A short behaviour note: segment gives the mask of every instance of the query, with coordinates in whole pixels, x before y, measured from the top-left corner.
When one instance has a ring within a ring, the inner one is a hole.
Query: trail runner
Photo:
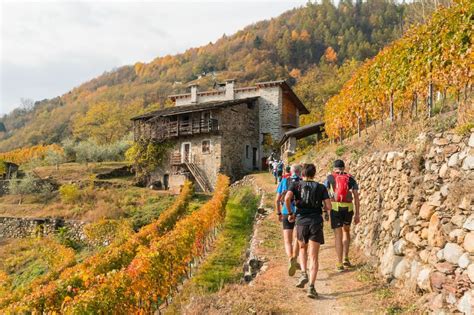
[[[277,188],[277,193],[275,201],[275,208],[279,219],[282,223],[285,251],[289,260],[288,272],[289,276],[293,276],[298,268],[297,260],[299,249],[298,243],[296,239],[296,231],[294,228],[296,222],[288,222],[288,211],[287,206],[285,203],[285,196],[291,183],[299,181],[301,174],[301,166],[297,164],[291,166],[289,173],[290,176],[282,179]],[[295,205],[293,201],[291,204],[291,211],[295,213]]]
[[[349,248],[351,239],[350,228],[353,218],[356,225],[360,222],[360,216],[359,212],[360,208],[359,194],[358,192],[359,188],[357,182],[351,175],[344,172],[345,164],[341,159],[334,162],[334,168],[332,174],[328,175],[325,184],[328,189],[330,194],[332,207],[330,215],[331,219],[331,227],[334,231],[335,235],[335,246],[338,260],[336,266],[336,271],[343,272],[345,268],[350,268],[351,264],[349,258]]]
[[[291,183],[288,191],[285,196],[286,209],[290,209],[291,203],[294,197],[296,208],[296,220],[297,236],[300,247],[300,252],[299,256],[302,270],[301,276],[296,286],[300,288],[304,288],[305,284],[309,282],[309,286],[307,290],[307,296],[315,299],[318,295],[314,286],[318,271],[319,265],[318,257],[320,245],[324,244],[323,223],[323,219],[322,215],[323,209],[328,213],[331,208],[331,204],[327,190],[325,186],[315,181],[316,168],[314,164],[305,164],[303,168],[303,180],[298,182]],[[295,213],[289,211],[289,223],[295,219]],[[308,257],[310,264],[310,272],[309,279],[306,271]]]

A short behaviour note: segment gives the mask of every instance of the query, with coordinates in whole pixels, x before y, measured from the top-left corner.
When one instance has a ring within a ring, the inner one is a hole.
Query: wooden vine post
[[[362,137],[361,136],[361,119],[359,115],[357,118],[357,124],[358,134],[358,138]]]
[[[428,96],[427,100],[428,106],[428,117],[430,118],[432,117],[433,103],[433,85],[432,81],[430,81],[428,87]]]
[[[393,96],[393,92],[391,92],[390,95],[389,108],[390,122],[393,122],[394,120],[394,105]]]

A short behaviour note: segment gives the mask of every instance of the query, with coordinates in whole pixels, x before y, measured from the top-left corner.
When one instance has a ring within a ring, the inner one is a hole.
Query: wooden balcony
[[[172,138],[176,138],[182,136],[187,136],[199,134],[214,133],[219,131],[218,119],[209,119],[207,120],[201,119],[197,120],[192,120],[162,121],[150,124],[150,138],[157,140],[166,140]]]

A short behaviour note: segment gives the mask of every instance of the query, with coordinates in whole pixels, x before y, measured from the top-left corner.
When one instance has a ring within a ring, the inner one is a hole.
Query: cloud
[[[251,23],[277,15],[297,5],[303,5],[306,1],[296,0],[294,1],[248,2],[161,2],[153,1],[135,2],[101,1],[97,2],[59,1],[46,2],[2,1],[0,6],[1,12],[1,42],[0,69],[1,73],[0,92],[0,113],[8,112],[17,105],[21,96],[37,100],[61,95],[79,84],[115,67],[140,61],[147,62],[159,56],[181,52],[188,48],[199,46],[218,39],[224,33],[231,34]]]

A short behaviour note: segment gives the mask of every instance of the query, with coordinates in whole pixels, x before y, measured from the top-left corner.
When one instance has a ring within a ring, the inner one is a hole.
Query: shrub
[[[93,223],[87,224],[84,228],[84,232],[88,240],[92,245],[99,246],[108,246],[113,242],[119,244],[123,243],[126,240],[133,234],[133,230],[130,223],[128,221],[120,220],[111,220],[103,219]]]
[[[96,162],[100,160],[100,153],[98,148],[96,144],[91,141],[80,141],[75,148],[76,156],[76,161],[80,163],[83,163],[87,164],[90,162]]]
[[[472,128],[473,130],[474,126],[474,122],[467,122],[469,123],[462,124],[457,126],[455,130],[457,134],[462,135],[460,136],[465,136],[469,134],[470,134]]]
[[[71,204],[77,201],[81,198],[81,194],[76,184],[63,184],[59,189],[60,196],[62,201],[65,203],[71,203]]]
[[[5,174],[7,172],[7,168],[6,164],[4,160],[0,159],[0,175],[3,174]]]
[[[71,236],[71,231],[66,227],[60,227],[55,235],[57,242],[64,246],[71,248],[75,250],[79,250],[80,248],[84,246],[85,245],[81,242],[76,240]]]
[[[135,168],[138,175],[145,175],[154,170],[163,163],[165,157],[168,151],[171,146],[169,143],[160,143],[149,141],[141,140],[136,142],[129,148],[125,154],[126,160],[133,164]]]
[[[47,154],[46,152],[45,160],[46,164],[56,166],[56,169],[59,169],[59,164],[64,163],[65,161],[65,155],[61,152],[56,151],[52,150],[48,150]]]
[[[342,146],[337,147],[335,152],[338,157],[339,155],[339,157],[343,155],[345,153],[346,149],[346,147],[341,145]]]

